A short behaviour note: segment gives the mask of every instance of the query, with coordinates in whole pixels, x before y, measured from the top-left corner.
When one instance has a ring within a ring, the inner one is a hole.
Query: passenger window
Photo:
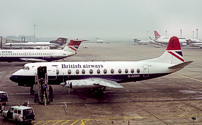
[[[71,74],[71,70],[69,68],[68,73],[69,74]]]
[[[118,73],[121,73],[123,71],[120,69],[119,68]]]
[[[85,70],[83,68],[82,73],[83,74],[85,74]]]
[[[90,68],[89,73],[92,74],[93,72],[92,68],[91,70]]]
[[[76,73],[77,74],[79,74],[79,70],[77,68]]]
[[[114,69],[111,69],[111,73],[113,74],[114,73]]]
[[[137,69],[137,73],[140,73],[140,69]]]
[[[99,70],[98,68],[97,73],[100,74],[100,69]]]
[[[17,109],[16,110],[15,108],[14,113],[17,113]]]
[[[21,114],[21,110],[18,110],[18,114]]]
[[[128,73],[128,69],[125,69],[125,73]]]
[[[103,71],[105,75],[107,72],[107,70],[105,69]]]
[[[134,69],[131,69],[131,73],[134,73]]]

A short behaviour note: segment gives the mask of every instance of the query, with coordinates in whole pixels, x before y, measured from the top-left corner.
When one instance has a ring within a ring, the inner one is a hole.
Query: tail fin
[[[57,40],[53,40],[49,42],[52,43],[56,43],[60,45],[62,45],[66,44],[67,38],[61,37],[60,36]]]
[[[184,62],[183,56],[179,40],[175,35],[174,37],[170,38],[169,43],[168,43],[166,51],[165,50],[164,54],[157,58],[147,60],[145,61],[154,62],[159,62],[173,64],[179,64]]]
[[[72,46],[76,48],[77,50],[80,45],[82,43],[80,42],[87,41],[89,40],[81,40],[75,39],[77,40],[70,40],[70,42],[66,45],[68,46]]]
[[[154,31],[155,39],[158,39],[160,36],[158,32],[156,31]]]
[[[163,55],[158,58],[162,60],[162,62],[173,64],[179,64],[184,62],[183,56],[179,40],[176,36],[172,36],[174,37],[171,37],[167,46],[167,48]]]

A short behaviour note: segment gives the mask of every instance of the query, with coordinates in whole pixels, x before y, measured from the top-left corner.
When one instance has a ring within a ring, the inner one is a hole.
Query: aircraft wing
[[[100,78],[90,78],[88,79],[84,79],[90,82],[94,82],[94,85],[99,85],[113,88],[125,88],[116,82],[104,79]]]
[[[20,60],[25,61],[29,61],[34,62],[32,61],[37,62],[42,62],[47,61],[42,59],[29,58],[20,58]]]

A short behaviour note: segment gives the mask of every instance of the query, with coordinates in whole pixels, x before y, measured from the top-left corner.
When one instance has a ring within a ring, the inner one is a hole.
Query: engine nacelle
[[[62,86],[63,86],[73,89],[94,89],[104,87],[100,85],[99,84],[92,81],[86,80],[68,80],[65,82],[59,84]]]

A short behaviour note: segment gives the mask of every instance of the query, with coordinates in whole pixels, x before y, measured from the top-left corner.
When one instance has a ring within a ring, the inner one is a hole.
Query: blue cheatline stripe
[[[119,83],[135,81],[138,81],[150,79],[162,76],[169,74],[170,73],[162,73],[158,74],[149,74],[149,76],[145,78],[143,74],[124,74],[120,75],[121,74],[113,75],[78,75],[60,76],[50,76],[48,77],[49,81],[48,84],[57,85],[58,85],[63,82],[67,80],[78,80],[90,78],[100,78],[109,80],[118,82]],[[26,86],[30,86],[34,84],[35,80],[35,76],[18,76],[12,75],[10,78],[13,82],[20,83],[19,85],[23,86],[23,84],[26,84]],[[130,77],[128,76],[130,75]]]

